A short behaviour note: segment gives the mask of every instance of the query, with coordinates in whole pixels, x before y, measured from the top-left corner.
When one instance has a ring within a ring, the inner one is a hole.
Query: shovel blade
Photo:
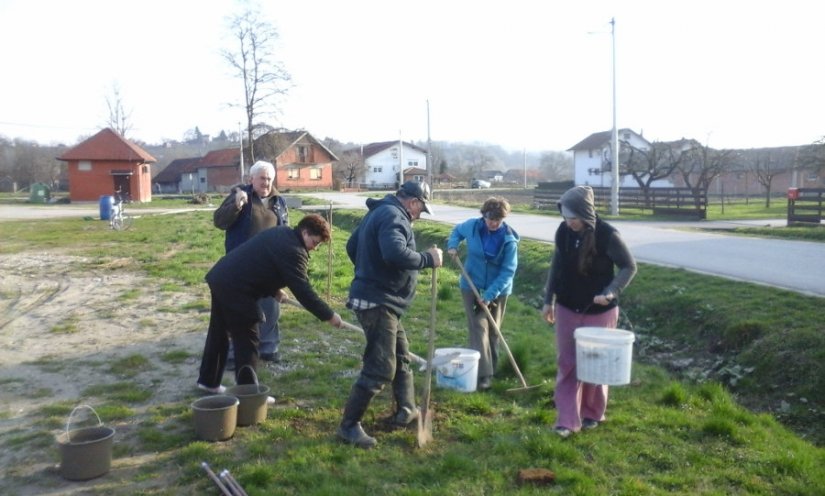
[[[423,448],[428,443],[433,440],[432,431],[432,424],[433,410],[425,406],[418,418],[417,444],[419,448]]]

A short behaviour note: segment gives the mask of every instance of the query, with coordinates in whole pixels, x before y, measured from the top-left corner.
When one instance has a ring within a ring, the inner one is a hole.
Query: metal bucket
[[[193,417],[197,439],[208,441],[223,441],[229,439],[233,436],[237,423],[237,416],[239,400],[235,396],[225,395],[215,395],[201,398],[192,403]]]
[[[111,465],[113,441],[115,429],[103,426],[97,413],[90,405],[80,405],[73,409],[67,420],[66,431],[57,436],[61,457],[60,472],[61,476],[69,480],[89,480],[103,475],[109,472]],[[70,429],[70,425],[75,414],[81,407],[91,410],[97,419],[98,426],[76,429]]]
[[[254,370],[250,365],[244,365],[239,371],[245,368],[249,368],[252,373],[255,383],[251,384],[238,385],[228,388],[227,393],[238,398],[239,402],[237,416],[237,426],[247,426],[254,425],[265,420],[267,416],[267,411],[268,407],[267,402],[269,395],[270,388],[259,384],[257,376]]]

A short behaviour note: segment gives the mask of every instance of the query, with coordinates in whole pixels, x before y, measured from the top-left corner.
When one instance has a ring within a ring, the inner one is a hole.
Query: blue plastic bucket
[[[111,214],[111,210],[114,204],[114,197],[109,195],[105,195],[100,197],[99,205],[100,211],[100,220],[110,220]]]

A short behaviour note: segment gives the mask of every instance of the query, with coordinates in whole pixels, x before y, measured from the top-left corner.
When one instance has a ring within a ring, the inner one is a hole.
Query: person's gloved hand
[[[237,209],[240,210],[243,206],[248,200],[248,197],[245,191],[239,189],[236,193],[235,196],[235,201]]]

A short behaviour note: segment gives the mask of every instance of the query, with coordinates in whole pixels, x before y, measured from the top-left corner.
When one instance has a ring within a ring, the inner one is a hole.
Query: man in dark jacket
[[[236,384],[254,384],[253,373],[257,364],[259,340],[258,327],[263,315],[257,301],[264,296],[272,296],[281,301],[285,296],[281,288],[288,287],[299,302],[316,317],[335,327],[342,326],[341,317],[322,300],[311,287],[307,274],[309,252],[330,239],[330,225],[318,214],[309,214],[302,219],[295,228],[281,226],[265,230],[222,257],[205,276],[211,290],[211,316],[197,385],[200,389],[213,393],[223,392],[221,382],[227,355],[228,337],[234,341],[237,369]]]
[[[275,170],[271,162],[257,161],[249,170],[251,184],[235,186],[213,214],[214,225],[218,228],[226,231],[225,240],[225,251],[229,252],[263,230],[273,227],[289,225],[287,203],[274,187]],[[260,358],[265,361],[278,362],[280,358],[279,348],[280,336],[279,322],[280,310],[279,302],[274,298],[266,296],[258,301],[264,316],[260,326]],[[230,342],[228,364],[229,371],[234,368],[233,346]]]
[[[409,366],[409,346],[404,329],[400,321],[414,297],[418,270],[442,266],[442,250],[435,247],[418,253],[412,230],[412,222],[418,219],[423,210],[432,215],[429,203],[429,189],[426,184],[410,181],[403,184],[395,195],[386,195],[382,200],[368,199],[366,203],[369,211],[349,239],[346,247],[348,255],[355,266],[355,276],[351,284],[347,306],[354,311],[364,331],[367,341],[363,357],[363,365],[359,377],[353,385],[337,432],[339,437],[346,442],[364,448],[371,448],[377,444],[375,439],[364,432],[360,422],[371,401],[387,384],[391,382],[397,409],[390,421],[396,426],[406,426],[418,419],[419,412],[415,405],[413,376]]]

